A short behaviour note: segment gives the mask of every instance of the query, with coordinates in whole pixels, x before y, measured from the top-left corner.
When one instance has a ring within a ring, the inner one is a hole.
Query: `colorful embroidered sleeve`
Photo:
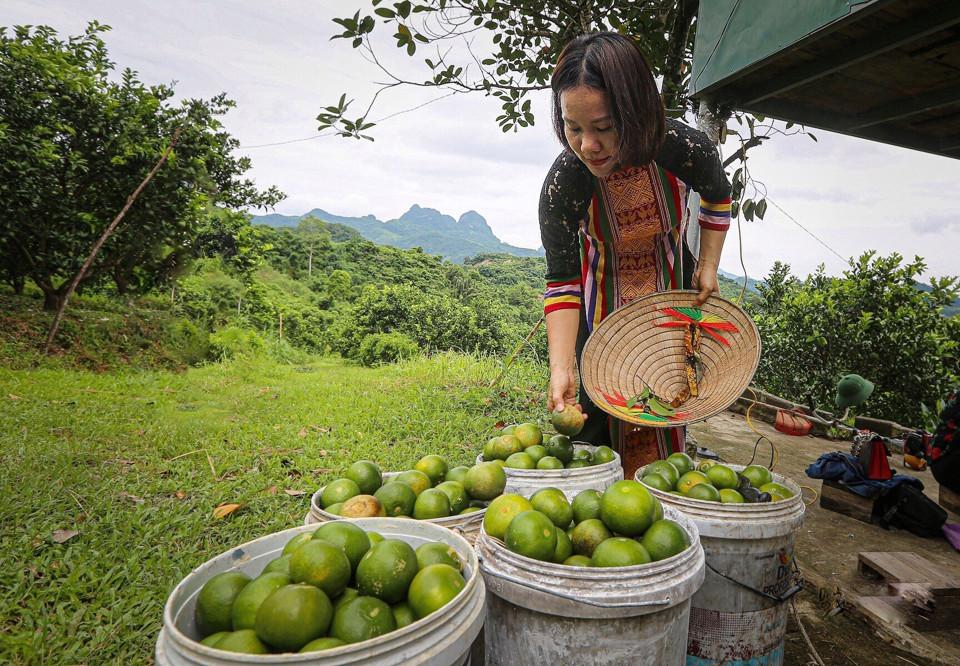
[[[707,229],[721,231],[725,231],[729,228],[731,213],[731,199],[728,197],[720,202],[712,202],[705,199],[701,198],[700,203],[700,210],[698,220],[701,227]]]
[[[555,161],[547,175],[540,195],[539,218],[542,243],[545,250],[547,267],[546,276],[547,287],[544,296],[544,314],[561,309],[580,309],[582,297],[580,244],[579,232],[582,221],[586,218],[593,191],[592,177],[578,158],[565,150]]]
[[[667,118],[665,139],[657,158],[658,164],[666,168],[697,192],[701,199],[699,219],[700,226],[707,229],[725,231],[730,225],[731,189],[716,147],[703,132],[690,127],[675,119]]]

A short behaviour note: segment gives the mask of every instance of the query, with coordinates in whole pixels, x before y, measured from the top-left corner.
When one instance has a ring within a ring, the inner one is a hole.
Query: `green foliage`
[[[917,280],[927,267],[920,258],[906,264],[898,253],[882,258],[870,252],[864,254],[840,277],[828,277],[821,270],[802,281],[790,275],[789,266],[778,263],[760,288],[760,300],[751,307],[762,338],[763,349],[756,381],[766,390],[801,402],[809,395],[825,409],[833,410],[836,382],[846,373],[858,373],[876,384],[876,389],[864,408],[870,415],[912,425],[923,422],[923,405],[933,406],[960,377],[960,318],[942,316],[943,309],[957,298],[956,278],[933,279],[931,292],[917,290]]]
[[[604,30],[618,31],[637,40],[646,55],[656,77],[663,77],[666,106],[681,115],[687,104],[685,90],[691,67],[693,33],[690,29],[696,15],[696,3],[673,0],[657,0],[649,2],[623,2],[619,0],[600,0],[586,3],[567,0],[433,0],[387,2],[371,0],[370,15],[362,11],[333,20],[344,30],[335,37],[350,40],[354,47],[373,53],[369,37],[379,25],[392,32],[397,47],[413,57],[423,45],[433,46],[422,60],[427,79],[407,80],[395,73],[390,87],[399,83],[448,89],[459,93],[475,92],[500,99],[503,113],[495,119],[504,132],[535,124],[529,93],[548,88],[552,69],[566,43],[580,34]],[[363,117],[348,116],[350,103],[344,93],[337,103],[326,107],[317,117],[320,129],[334,128],[340,135],[373,140],[366,132],[375,125]],[[450,48],[454,37],[470,38],[471,48],[460,51]],[[485,35],[480,41],[472,38],[478,31]]]
[[[62,41],[51,27],[16,26],[11,34],[0,27],[0,90],[4,90],[0,111],[0,197],[5,207],[0,223],[0,257],[12,285],[28,276],[44,291],[46,307],[54,309],[98,238],[167,147],[176,127],[181,129],[180,143],[125,217],[123,224],[104,246],[82,284],[96,285],[109,278],[120,293],[147,291],[176,273],[188,253],[210,204],[233,208],[274,205],[283,195],[274,188],[261,192],[243,174],[251,168],[249,159],[232,155],[239,142],[224,131],[220,118],[235,104],[222,94],[208,100],[186,99],[174,105],[172,86],[143,84],[129,68],[117,74],[100,34],[109,29],[93,21],[83,34]]]
[[[211,334],[209,340],[211,353],[216,360],[225,360],[239,358],[254,358],[264,353],[267,347],[266,340],[255,331],[233,325],[229,325]]]
[[[396,332],[406,334],[420,349],[430,352],[451,350],[498,354],[505,351],[503,330],[498,319],[489,317],[447,295],[428,294],[411,286],[402,284],[365,288],[355,303],[331,325],[330,338],[333,349],[348,358],[359,359],[361,346],[367,335]]]
[[[392,332],[390,333],[376,333],[367,335],[362,340],[357,355],[357,361],[366,366],[374,366],[411,358],[419,354],[419,346],[404,333]]]

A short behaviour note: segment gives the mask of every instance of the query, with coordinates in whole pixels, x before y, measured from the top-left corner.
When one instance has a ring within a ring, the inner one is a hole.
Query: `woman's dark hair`
[[[662,143],[665,130],[665,117],[663,105],[651,70],[638,46],[630,39],[614,32],[598,32],[579,36],[568,43],[562,52],[553,73],[551,83],[553,94],[553,122],[555,131],[560,141],[566,148],[570,148],[565,136],[560,99],[564,91],[580,86],[586,86],[606,93],[614,126],[619,136],[618,157],[622,166],[643,166],[654,160]]]

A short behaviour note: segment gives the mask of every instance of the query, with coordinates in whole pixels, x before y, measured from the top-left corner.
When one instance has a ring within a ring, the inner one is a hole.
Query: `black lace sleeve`
[[[664,142],[656,161],[661,166],[670,171],[700,195],[701,199],[711,202],[728,202],[731,192],[731,187],[723,168],[717,148],[703,132],[690,127],[675,119],[667,118]]]
[[[571,152],[565,150],[557,158],[549,170],[542,187],[539,205],[539,219],[542,243],[546,253],[548,292],[550,283],[569,282],[580,277],[580,261],[578,232],[582,221],[586,218],[593,191],[593,179],[585,165]]]

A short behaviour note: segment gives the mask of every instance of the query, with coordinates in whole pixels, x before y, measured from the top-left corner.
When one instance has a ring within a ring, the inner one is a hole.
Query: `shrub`
[[[372,366],[387,363],[392,363],[396,361],[413,357],[419,353],[419,349],[416,343],[403,333],[383,333],[369,334],[362,339],[358,352],[358,359],[364,366]]]

